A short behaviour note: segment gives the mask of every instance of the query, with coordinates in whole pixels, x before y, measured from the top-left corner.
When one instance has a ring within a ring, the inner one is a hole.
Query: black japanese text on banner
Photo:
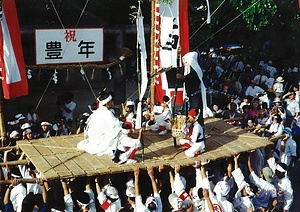
[[[51,64],[60,63],[95,62],[99,62],[103,61],[103,28],[92,28],[90,29],[39,29],[35,30],[36,58],[36,64]]]

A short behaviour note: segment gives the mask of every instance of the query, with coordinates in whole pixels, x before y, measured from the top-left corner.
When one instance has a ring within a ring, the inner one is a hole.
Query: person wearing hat
[[[162,212],[163,208],[162,201],[160,196],[159,189],[156,179],[154,175],[154,170],[152,166],[148,167],[147,168],[147,172],[149,177],[150,177],[153,193],[152,195],[147,197],[144,205],[140,191],[140,183],[139,185],[140,179],[140,168],[136,167],[134,169],[134,181],[135,195],[136,211],[158,212]]]
[[[118,145],[118,151],[115,155],[114,161],[120,163],[118,164],[129,163],[133,163],[137,161],[133,159],[138,148],[141,147],[142,138],[143,134],[143,128],[140,129],[139,132],[138,138],[134,138],[132,137],[133,127],[131,122],[124,122],[122,125],[122,133],[119,138]]]
[[[278,97],[275,97],[273,101],[272,100],[272,105],[269,109],[268,111],[269,111],[270,116],[275,115],[277,115],[281,117],[283,125],[285,123],[286,119],[286,111],[283,106],[282,104],[282,100]],[[270,119],[269,122],[271,121]]]
[[[125,121],[127,122],[131,122],[133,125],[134,127],[135,123],[135,102],[131,100],[127,100],[125,107]]]
[[[234,180],[235,181],[238,188],[238,190],[235,194],[233,202],[234,209],[238,211],[246,211],[251,210],[249,211],[254,211],[254,207],[252,201],[252,197],[255,195],[252,190],[250,186],[245,180],[245,178],[240,168],[239,169],[238,160],[240,155],[235,155],[234,158],[234,170],[232,173]]]
[[[288,168],[286,164],[284,163],[276,163],[275,159],[270,150],[266,155],[268,156],[267,162],[269,166],[275,174],[273,178],[272,179],[272,183],[275,187],[277,192],[278,197],[277,198],[277,203],[276,208],[280,211],[289,211],[292,205],[294,197],[293,196],[293,191],[292,184],[287,174]]]
[[[178,73],[176,74],[176,78],[180,80],[184,83],[186,92],[188,98],[186,109],[185,111],[187,112],[193,108],[197,109],[195,110],[201,109],[200,113],[199,120],[201,126],[204,126],[204,123],[203,118],[205,114],[208,109],[206,95],[206,88],[203,81],[203,72],[198,62],[198,53],[196,52],[188,52],[182,57],[183,65],[184,63],[184,68],[183,73]]]
[[[258,189],[258,193],[257,191],[256,194],[253,199],[253,203],[255,211],[262,209],[267,210],[268,208],[272,208],[276,205],[277,201],[277,194],[275,186],[271,183],[274,174],[271,168],[269,167],[265,167],[260,171],[260,175],[258,176],[257,176],[252,167],[251,161],[251,157],[252,153],[250,153],[249,155],[248,153],[248,158],[247,162],[249,171],[250,172],[249,177],[250,182],[255,185]],[[273,204],[268,204],[271,202]]]
[[[188,116],[188,122],[187,131],[185,137],[179,140],[180,144],[187,148],[185,151],[186,156],[191,157],[195,157],[205,151],[204,133],[203,129],[197,120],[199,115],[198,111],[194,108],[193,108],[189,111]]]
[[[95,178],[96,188],[97,194],[98,194],[97,198],[100,204],[100,206],[104,211],[109,212],[113,212],[118,211],[121,207],[121,201],[119,196],[118,191],[115,187],[109,184],[105,185],[102,189],[98,178]]]
[[[183,212],[185,211],[185,207],[183,203],[183,200],[178,197],[176,193],[171,193],[168,197],[168,199],[169,203],[172,208],[172,212]]]
[[[32,140],[33,138],[33,133],[31,129],[29,128],[26,129],[22,132],[23,136],[23,140]]]
[[[297,152],[296,154],[297,147],[296,143],[293,139],[292,137],[293,135],[291,128],[287,127],[286,126],[283,130],[283,136],[285,136],[277,141],[276,149],[278,153],[279,160],[277,161],[279,162],[287,164],[288,168],[291,169],[294,165],[294,161],[295,163],[297,156]]]
[[[284,92],[284,84],[283,86],[284,79],[280,76],[276,78],[276,81],[273,85],[273,90],[275,93],[276,97],[279,97],[280,98]]]
[[[186,210],[191,207],[192,209],[194,206],[194,204],[190,195],[186,190],[186,181],[184,177],[180,175],[181,166],[179,165],[175,165],[174,167],[174,171],[175,177],[173,174],[173,169],[171,169],[169,173],[172,192],[171,194],[174,193],[182,202],[182,208],[184,208]],[[169,203],[172,205],[175,203],[171,202]]]
[[[87,124],[87,128],[86,129],[88,138],[81,141],[77,144],[77,148],[85,151],[91,154],[95,154],[100,156],[105,154],[114,157],[114,153],[116,153],[117,146],[118,142],[118,138],[121,132],[121,123],[119,119],[115,115],[112,111],[114,111],[114,103],[112,95],[102,90],[97,100],[99,103],[98,109],[94,111],[91,115]]]
[[[14,146],[16,145],[16,141],[19,140],[21,140],[22,139],[19,132],[17,130],[13,130],[9,135],[9,146]]]
[[[194,165],[192,166],[195,168],[196,176],[196,182],[195,187],[191,188],[190,192],[189,193],[193,201],[194,205],[198,210],[199,211],[211,211],[211,208],[213,208],[213,211],[226,211],[230,212],[233,211],[233,206],[229,202],[224,200],[220,198],[218,199],[215,194],[212,190],[207,174],[206,167],[209,162],[209,161],[204,160],[206,161],[195,161]],[[229,193],[230,188],[228,184],[225,184],[229,187],[227,187],[225,192],[223,193],[227,193],[225,196]],[[218,194],[221,190],[216,190]],[[206,195],[206,190],[208,195]]]
[[[40,132],[39,137],[43,138],[47,138],[51,136],[52,134],[51,135],[52,131],[51,133],[52,128],[52,124],[50,122],[46,121],[42,121],[41,124],[42,131]]]
[[[171,109],[169,108],[169,104],[170,98],[167,96],[163,96],[163,102],[159,105],[161,106],[155,106],[153,111],[154,113],[154,122],[156,122],[152,125],[150,125],[150,129],[153,131],[157,131],[160,130],[159,135],[165,135],[171,128],[171,124],[170,120],[172,115]]]

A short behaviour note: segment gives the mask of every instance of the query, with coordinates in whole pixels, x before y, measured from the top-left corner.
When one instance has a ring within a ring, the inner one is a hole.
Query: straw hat
[[[284,79],[280,76],[276,78],[276,81],[280,83],[284,82]]]

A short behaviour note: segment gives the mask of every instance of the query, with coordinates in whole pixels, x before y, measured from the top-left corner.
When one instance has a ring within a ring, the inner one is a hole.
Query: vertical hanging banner
[[[85,29],[39,29],[35,30],[35,36],[36,58],[36,64],[48,64],[67,63],[90,62],[99,62],[103,61],[103,28],[89,28]]]
[[[146,44],[145,41],[144,30],[143,17],[139,15],[136,20],[137,32],[137,40],[140,48],[140,52],[141,58],[140,57],[141,67],[141,82],[139,98],[139,102],[137,106],[137,111],[136,124],[135,128],[138,129],[140,129],[142,124],[142,111],[141,106],[142,108],[141,102],[147,89],[148,82],[147,71],[147,62],[146,64],[147,58]]]
[[[3,93],[5,99],[9,99],[27,95],[28,93],[28,84],[26,74],[26,70],[23,55],[22,47],[20,30],[17,12],[15,2],[14,0],[2,0],[2,18],[1,22],[0,43],[0,65],[2,81]]]
[[[155,21],[156,26],[155,27],[156,31],[160,32],[159,37],[158,43],[160,44],[158,51],[159,51],[155,58],[157,67],[166,68],[172,67],[176,68],[182,64],[177,63],[178,56],[178,49],[180,45],[183,54],[184,53],[189,51],[188,17],[188,0],[174,0],[171,5],[161,3],[158,8],[156,5],[155,18],[160,21]],[[175,72],[163,73],[158,75],[155,80],[156,81],[155,88],[155,94],[156,102],[161,102],[164,95],[166,95],[172,98],[174,94],[175,87],[170,85],[174,82],[176,74],[176,70]],[[183,92],[183,88],[179,87],[177,91],[179,98],[176,99],[176,104],[182,104],[183,102],[181,97]]]

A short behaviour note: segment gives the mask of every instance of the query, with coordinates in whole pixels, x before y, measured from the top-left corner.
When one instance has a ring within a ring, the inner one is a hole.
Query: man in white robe
[[[96,99],[99,103],[99,108],[93,112],[87,124],[87,130],[86,128],[88,138],[78,143],[77,148],[84,150],[91,154],[96,154],[99,156],[107,154],[108,155],[113,156],[117,148],[118,140],[121,130],[121,123],[119,119],[114,115],[113,111],[114,107],[114,103],[113,99],[111,95],[105,92],[101,92],[100,96]]]

